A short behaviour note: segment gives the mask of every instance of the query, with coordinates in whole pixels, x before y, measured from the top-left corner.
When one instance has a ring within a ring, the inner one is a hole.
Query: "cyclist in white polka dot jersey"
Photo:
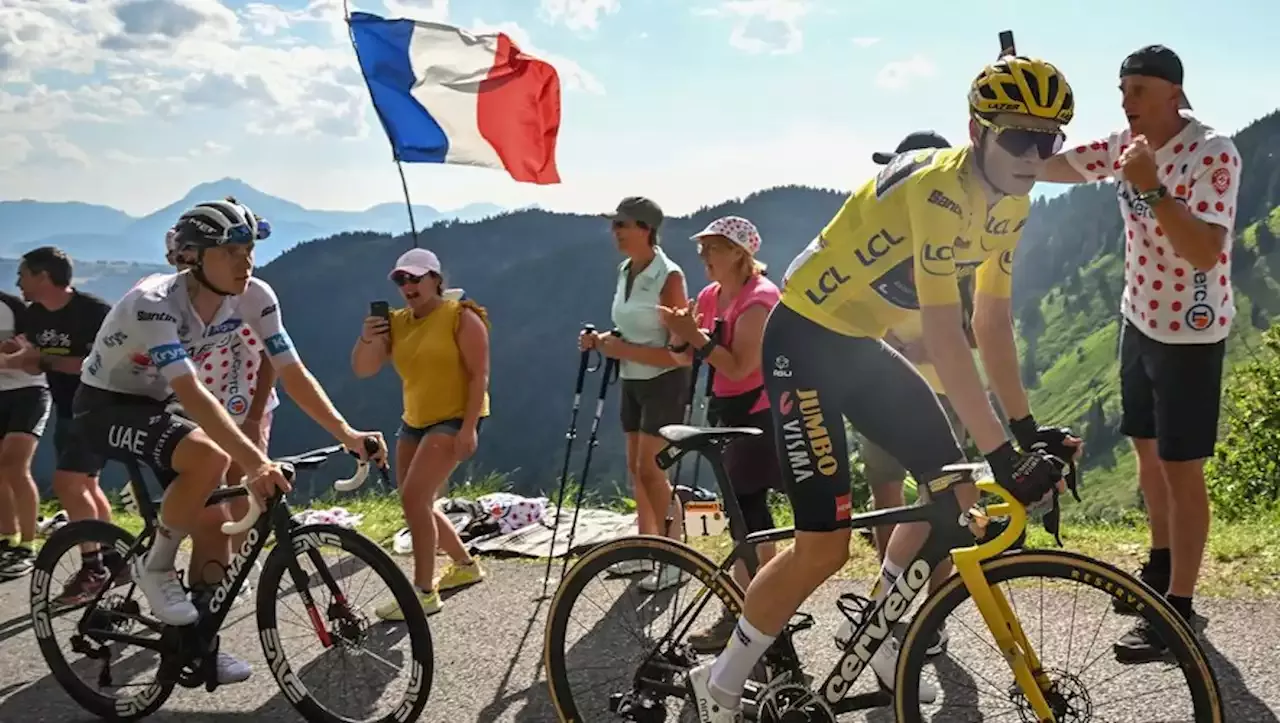
[[[1075,183],[1114,179],[1125,228],[1125,286],[1120,306],[1123,317],[1120,344],[1121,432],[1133,440],[1152,536],[1151,551],[1139,574],[1145,582],[1163,593],[1184,618],[1198,627],[1204,621],[1192,610],[1192,598],[1209,529],[1209,511],[1202,464],[1215,452],[1225,345],[1235,313],[1231,284],[1232,235],[1243,163],[1233,141],[1194,118],[1182,89],[1183,67],[1174,51],[1158,45],[1135,50],[1120,66],[1122,104],[1130,127],[1065,151],[1046,164],[1040,180]],[[1118,661],[1134,663],[1160,658],[1164,647],[1143,621],[1113,646]],[[1117,612],[1130,613],[1126,605],[1116,605]]]

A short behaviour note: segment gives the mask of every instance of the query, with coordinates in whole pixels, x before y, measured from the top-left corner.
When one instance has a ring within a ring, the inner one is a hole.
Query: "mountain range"
[[[196,186],[180,199],[139,219],[112,207],[74,202],[0,201],[0,256],[19,256],[29,249],[49,244],[60,247],[77,260],[153,262],[162,255],[164,233],[184,210],[202,201],[233,195],[272,223],[272,236],[259,244],[256,254],[258,264],[266,263],[299,242],[349,231],[404,233],[410,228],[404,203],[382,203],[361,211],[315,210],[266,194],[238,179],[226,178]],[[441,220],[478,220],[504,212],[505,208],[489,203],[475,203],[447,212],[425,205],[413,206],[414,220],[419,230]]]
[[[494,471],[510,474],[517,493],[554,493],[563,454],[578,355],[574,338],[585,321],[607,329],[619,255],[606,222],[598,217],[525,208],[479,220],[438,223],[419,239],[440,256],[448,282],[488,309],[491,324],[491,415],[481,434],[477,453],[453,479]],[[1064,507],[1064,514],[1115,520],[1139,504],[1131,450],[1119,431],[1117,348],[1124,247],[1114,184],[1092,182],[1034,202],[1015,257],[1014,307],[1024,382],[1040,422],[1072,425],[1087,441],[1082,494],[1085,503]],[[401,411],[399,380],[389,367],[371,379],[356,379],[349,369],[349,353],[372,300],[401,301],[385,274],[397,256],[412,245],[407,234],[345,232],[296,244],[257,271],[278,293],[284,322],[306,363],[353,425],[394,435]],[[1280,111],[1260,119],[1234,135],[1243,168],[1232,254],[1234,294],[1239,311],[1228,345],[1228,366],[1255,353],[1259,335],[1280,313]],[[769,189],[666,220],[662,232],[664,250],[685,270],[690,296],[706,285],[706,277],[689,236],[717,217],[731,213],[752,219],[765,239],[760,255],[774,279],[843,204],[845,191],[789,186]],[[587,486],[606,494],[626,485],[626,467],[617,418],[618,387],[609,387]],[[273,424],[271,453],[280,455],[330,443],[324,432],[285,398]],[[599,383],[598,373],[588,378],[571,472],[578,476]],[[710,485],[709,471],[702,467],[699,484]]]

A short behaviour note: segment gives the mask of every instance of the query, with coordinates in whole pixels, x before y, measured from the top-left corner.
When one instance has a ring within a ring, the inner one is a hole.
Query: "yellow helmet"
[[[986,66],[973,82],[969,94],[969,105],[973,113],[987,117],[1002,113],[1009,113],[1037,117],[1068,124],[1074,115],[1074,99],[1072,90],[1064,75],[1053,65],[1043,60],[1019,56],[1006,56],[993,64]]]

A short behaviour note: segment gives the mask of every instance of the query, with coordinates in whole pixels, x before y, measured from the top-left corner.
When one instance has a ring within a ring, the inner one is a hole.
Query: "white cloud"
[[[885,89],[897,90],[905,88],[916,79],[933,76],[937,70],[934,64],[927,56],[917,54],[908,59],[888,63],[879,70],[875,79],[875,84]]]
[[[523,52],[553,65],[556,69],[563,88],[567,91],[580,91],[592,94],[603,95],[605,91],[602,83],[593,75],[576,62],[566,57],[544,52],[533,44],[528,32],[518,24],[510,21],[493,24],[477,19],[466,29],[473,33],[480,34],[499,32],[506,33]]]
[[[852,43],[857,46],[863,48],[870,47],[880,42],[881,38],[875,37],[860,36],[852,38]]]
[[[121,26],[120,31],[102,39],[101,46],[108,51],[119,51],[140,48],[167,48],[186,39],[197,39],[203,42],[229,42],[240,36],[239,18],[218,0],[126,0],[113,6],[113,14]]]
[[[799,52],[803,47],[803,33],[799,24],[802,18],[811,11],[810,0],[722,0],[715,8],[695,8],[694,14],[712,17],[730,18],[734,21],[729,40],[731,46],[748,53],[789,54]]]
[[[46,152],[55,159],[67,161],[76,165],[87,167],[91,165],[88,155],[78,146],[63,136],[51,133],[43,133],[42,136]]]
[[[540,0],[539,12],[544,21],[552,24],[563,23],[569,30],[594,30],[598,29],[600,14],[616,14],[620,9],[620,0]]]
[[[383,0],[389,17],[401,17],[434,22],[446,22],[449,15],[449,0]]]
[[[0,137],[0,169],[8,170],[20,167],[26,160],[33,149],[32,143],[24,136],[19,134],[8,134]]]

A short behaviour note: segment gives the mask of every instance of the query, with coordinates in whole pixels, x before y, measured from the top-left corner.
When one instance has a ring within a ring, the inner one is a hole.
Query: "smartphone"
[[[377,316],[389,320],[390,311],[388,302],[383,300],[370,302],[370,316]]]

